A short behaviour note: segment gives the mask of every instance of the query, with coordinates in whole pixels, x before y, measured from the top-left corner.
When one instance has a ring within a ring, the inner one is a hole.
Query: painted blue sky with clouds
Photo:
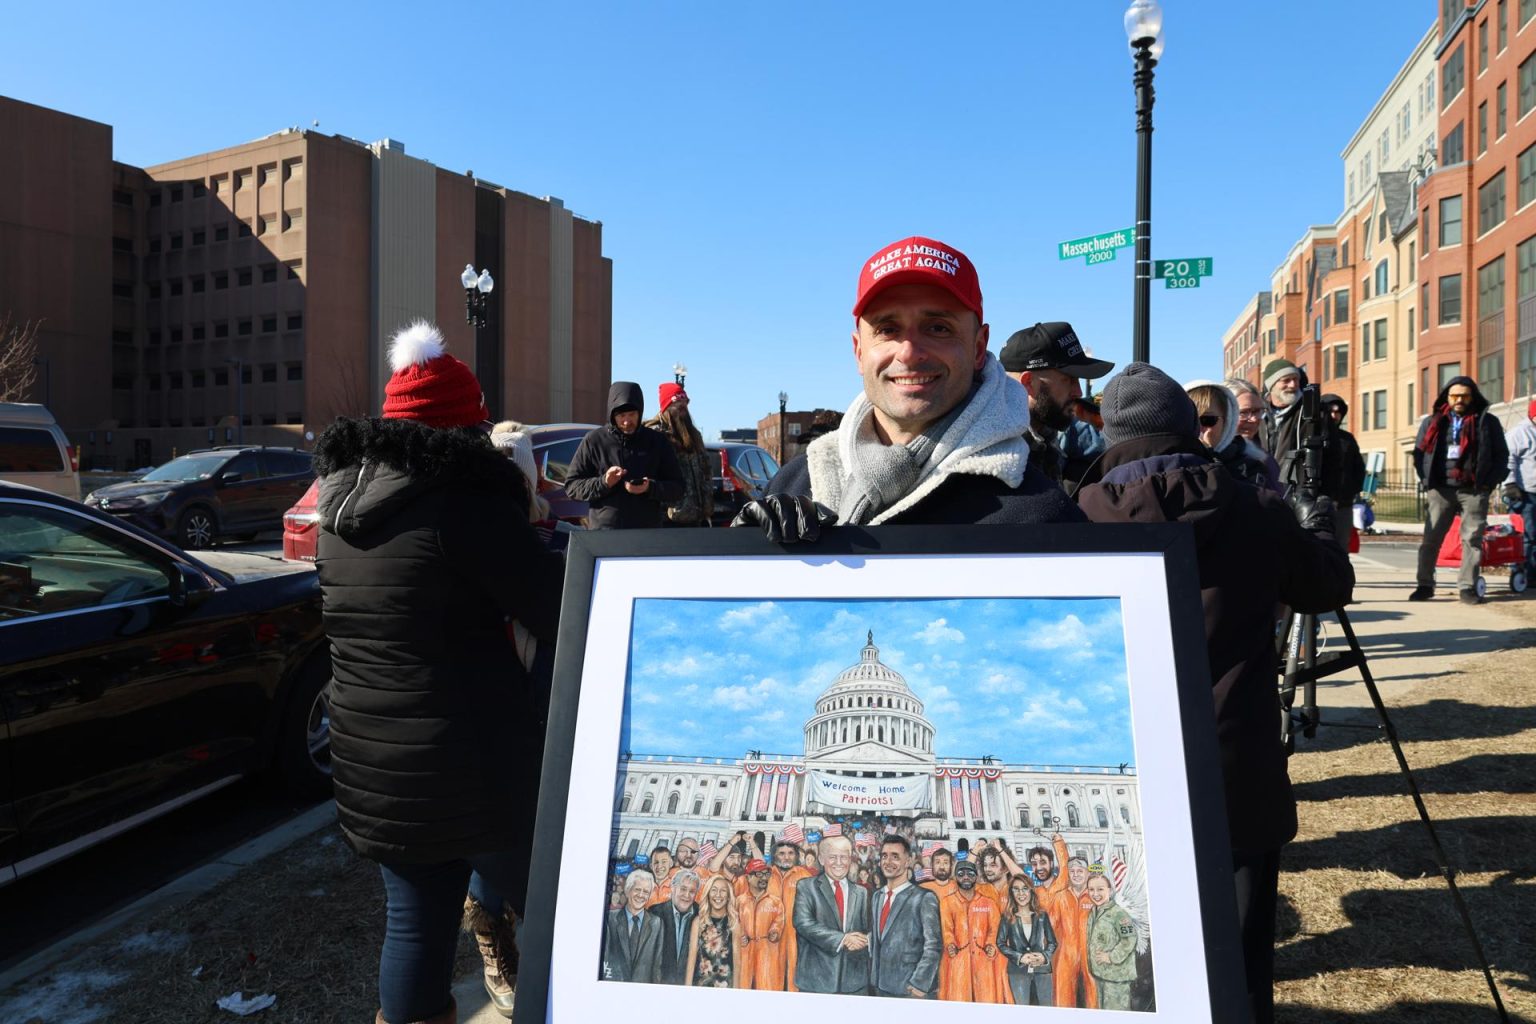
[[[816,697],[846,668],[859,661],[867,630],[873,630],[881,661],[904,676],[934,724],[938,757],[997,757],[1005,763],[1111,765],[1136,762],[1131,728],[1123,627],[1118,599],[1048,599],[850,600],[822,599],[759,601],[641,599],[634,604],[626,745],[633,753],[738,758],[748,749],[795,755],[804,754],[803,723],[812,716]]]

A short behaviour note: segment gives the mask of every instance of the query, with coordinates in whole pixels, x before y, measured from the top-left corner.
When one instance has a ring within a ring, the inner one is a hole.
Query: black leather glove
[[[808,496],[772,493],[745,504],[729,525],[734,526],[760,525],[770,543],[814,542],[819,538],[821,527],[836,524],[837,518],[833,511],[812,501]]]
[[[1302,528],[1313,534],[1334,534],[1334,521],[1335,505],[1332,499],[1325,495],[1313,496],[1304,492],[1297,496],[1294,505],[1295,512]]]
[[[1522,503],[1524,499],[1522,489],[1516,484],[1511,482],[1504,485],[1502,491],[1502,497],[1507,506],[1513,507]]]

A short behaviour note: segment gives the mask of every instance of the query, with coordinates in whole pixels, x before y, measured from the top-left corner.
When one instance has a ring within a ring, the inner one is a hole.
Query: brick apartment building
[[[805,450],[801,440],[835,427],[840,423],[842,414],[833,410],[817,409],[810,411],[786,411],[783,415],[783,436],[780,435],[781,415],[776,411],[760,419],[756,429],[757,444],[769,451],[781,466]]]
[[[1422,416],[1446,381],[1462,372],[1474,377],[1508,422],[1536,390],[1536,147],[1536,65],[1536,0],[1441,0],[1436,18],[1343,152],[1345,210],[1333,224],[1309,227],[1271,277],[1270,314],[1257,314],[1258,298],[1247,304],[1222,339],[1225,369],[1257,383],[1264,363],[1278,355],[1294,360],[1325,390],[1343,395],[1352,408],[1348,423],[1368,457],[1378,452],[1382,469],[1411,474],[1411,448]],[[1256,352],[1252,339],[1254,318],[1258,320]]]
[[[438,322],[452,351],[475,368],[493,414],[534,422],[601,419],[611,368],[611,261],[602,255],[601,223],[574,216],[557,198],[536,198],[411,157],[392,139],[370,144],[294,128],[242,145],[142,169],[113,160],[112,127],[0,96],[0,182],[0,313],[40,323],[36,401],[46,401],[82,453],[82,466],[123,468],[160,462],[177,450],[233,441],[302,445],[339,415],[371,414],[381,406],[389,335],[417,316]],[[466,323],[460,273],[466,263],[490,270],[495,281],[481,328]]]

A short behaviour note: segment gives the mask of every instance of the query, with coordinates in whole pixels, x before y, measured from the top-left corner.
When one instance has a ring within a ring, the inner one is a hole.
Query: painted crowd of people
[[[1148,1010],[1155,1008],[1144,905],[1133,898],[1141,920],[1120,904],[1109,869],[1069,850],[1061,834],[1028,851],[1021,865],[1001,838],[954,850],[932,841],[916,846],[909,824],[880,833],[826,835],[813,843],[797,843],[782,835],[765,850],[763,836],[738,832],[704,864],[697,839],[687,838],[617,866],[605,925],[600,979],[700,987],[796,991],[1002,1004]]]

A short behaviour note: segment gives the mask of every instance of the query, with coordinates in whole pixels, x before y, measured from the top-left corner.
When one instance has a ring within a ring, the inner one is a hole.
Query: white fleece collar
[[[1027,467],[1029,449],[1023,435],[1029,430],[1028,393],[1006,373],[990,352],[983,367],[981,384],[962,413],[938,441],[928,470],[908,494],[870,519],[870,526],[885,522],[911,508],[951,477],[960,474],[996,478],[1010,488],[1020,486]],[[859,431],[872,429],[873,406],[862,392],[851,403],[837,432],[814,440],[807,449],[807,463],[813,499],[841,513],[842,486]]]

